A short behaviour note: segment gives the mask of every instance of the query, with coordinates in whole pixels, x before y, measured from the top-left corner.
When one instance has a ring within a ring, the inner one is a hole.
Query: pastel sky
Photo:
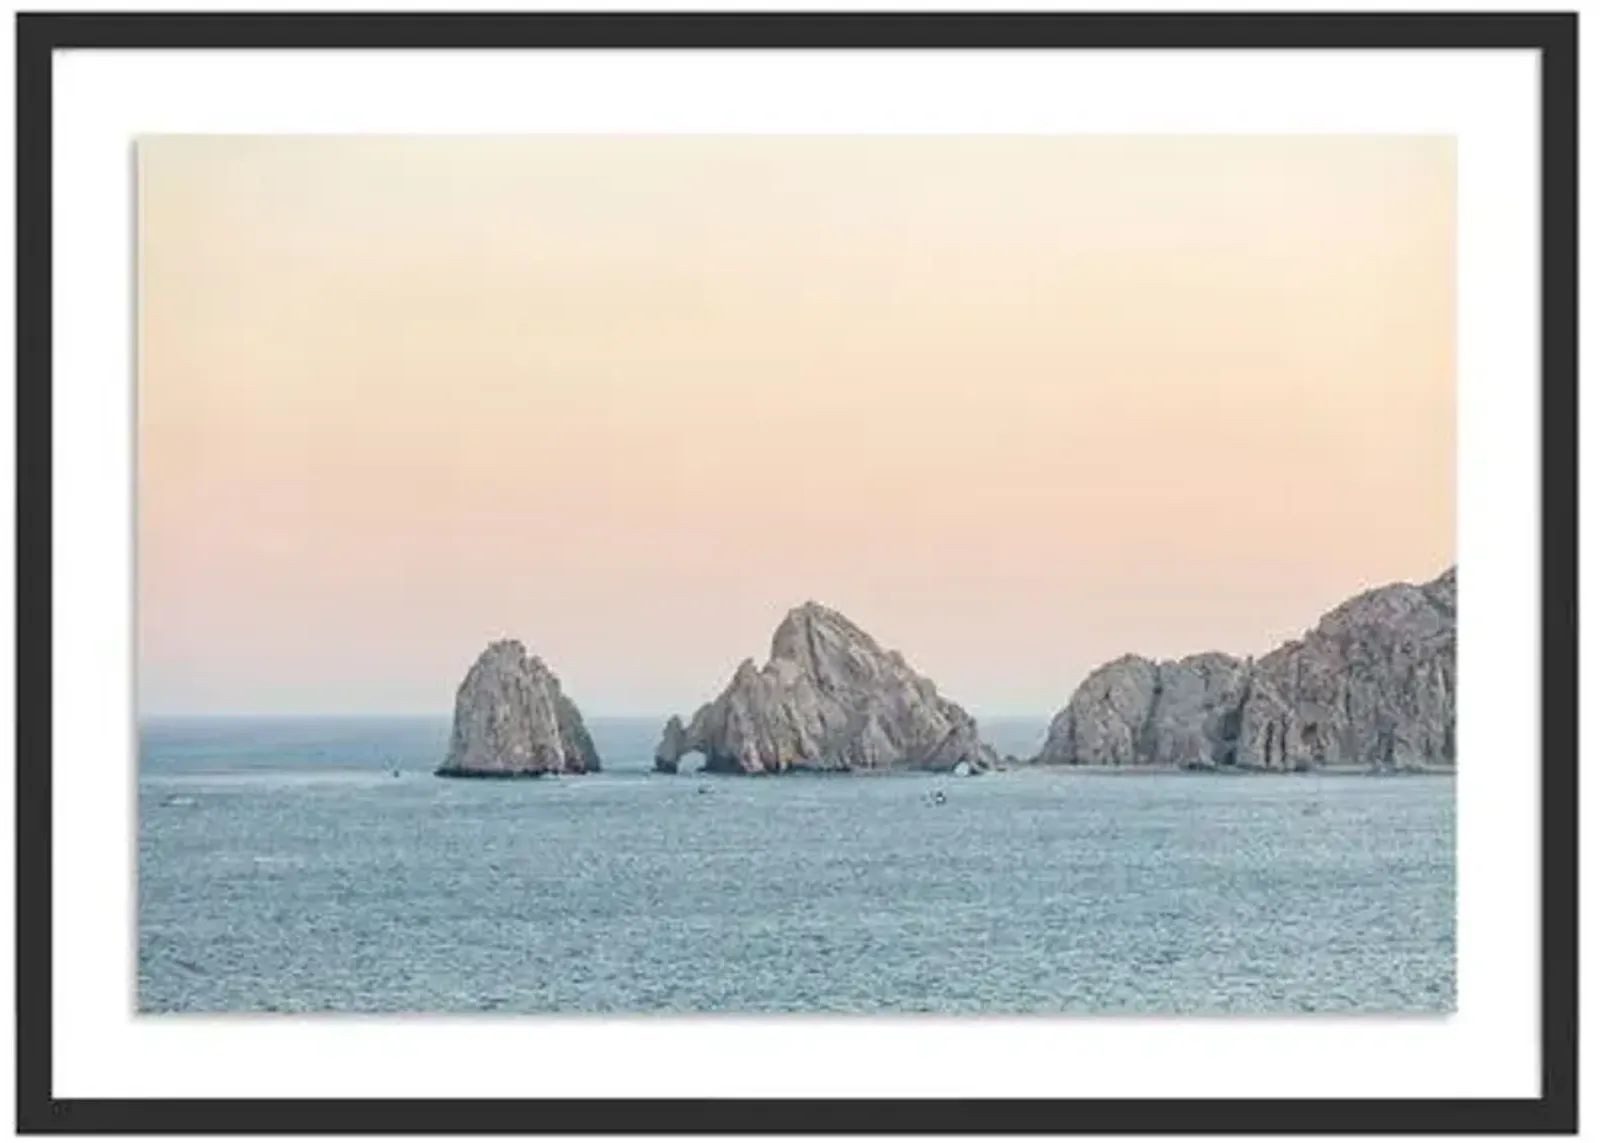
[[[719,689],[742,657],[764,659],[772,630],[788,607],[813,597],[844,611],[979,715],[1053,712],[1092,666],[1129,650],[1164,657],[1212,648],[1250,654],[1297,635],[1331,605],[1368,585],[1434,576],[1454,560],[1454,141],[1442,137],[790,137],[309,138],[146,137],[138,146],[140,314],[138,534],[140,709],[147,713],[449,712],[458,679],[488,639],[515,635],[545,658],[587,714],[687,712]]]

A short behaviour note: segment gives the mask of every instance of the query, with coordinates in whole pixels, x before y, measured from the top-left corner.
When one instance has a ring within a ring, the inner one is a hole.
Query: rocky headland
[[[1053,720],[1036,763],[1075,766],[1263,770],[1354,768],[1377,770],[1449,769],[1455,762],[1456,576],[1454,567],[1426,584],[1395,584],[1364,592],[1328,612],[1311,631],[1257,659],[1241,659],[1213,651],[1163,663],[1129,654],[1093,671]]]
[[[490,644],[473,664],[457,691],[449,755],[435,773],[441,776],[491,778],[537,777],[548,774],[593,772],[600,769],[600,761],[577,707],[562,691],[558,677],[537,656],[529,655],[518,640],[503,640]]]
[[[773,635],[768,663],[758,669],[751,658],[741,663],[723,693],[698,709],[686,726],[676,715],[667,722],[654,758],[657,771],[675,773],[685,753],[700,752],[710,773],[769,774],[793,771],[882,771],[889,770],[976,771],[992,769],[998,761],[994,751],[979,738],[976,721],[961,707],[941,696],[931,681],[915,672],[898,652],[886,649],[844,616],[813,601],[790,610]]]

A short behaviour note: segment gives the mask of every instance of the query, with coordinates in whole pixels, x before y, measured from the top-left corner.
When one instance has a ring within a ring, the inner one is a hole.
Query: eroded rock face
[[[991,769],[997,761],[994,751],[979,739],[975,720],[960,707],[939,695],[933,683],[915,672],[897,652],[884,650],[865,632],[837,612],[810,601],[788,613],[774,634],[768,663],[758,669],[752,659],[742,662],[722,695],[698,709],[686,728],[675,718],[667,724],[656,757],[656,769],[674,771],[685,752],[701,751],[708,771],[758,774],[802,770],[954,769],[963,762],[973,771]]]
[[[1096,670],[1077,690],[1068,704],[1052,722],[1039,762],[1078,765],[1212,768],[1223,763],[1221,746],[1233,731],[1228,724],[1228,713],[1242,698],[1247,670],[1245,662],[1219,653],[1204,653],[1176,661],[1159,662],[1128,655]]]
[[[1392,585],[1362,594],[1333,610],[1302,639],[1276,649],[1257,663],[1250,692],[1241,710],[1238,765],[1272,769],[1310,769],[1325,765],[1363,765],[1386,769],[1454,765],[1456,634],[1454,570],[1427,585]]]
[[[514,777],[558,773],[578,773],[600,770],[600,762],[578,709],[562,691],[558,679],[537,656],[528,655],[520,641],[506,640],[491,644],[476,660],[458,689],[449,754],[436,773],[445,776],[482,777]]]
[[[670,773],[677,773],[680,760],[688,750],[686,729],[678,716],[674,715],[668,721],[663,730],[663,735],[654,755],[654,765],[657,772]]]
[[[1329,612],[1308,634],[1251,663],[1213,652],[1162,664],[1130,655],[1093,671],[1054,720],[1038,762],[1048,764],[1297,770],[1333,766],[1393,769],[1454,766],[1456,573],[1453,568],[1427,585],[1396,584],[1363,593]]]

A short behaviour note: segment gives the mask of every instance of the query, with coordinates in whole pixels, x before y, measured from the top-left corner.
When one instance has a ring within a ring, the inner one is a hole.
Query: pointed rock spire
[[[675,771],[684,753],[704,753],[708,771],[774,773],[796,770],[954,769],[964,763],[972,771],[990,769],[998,762],[993,750],[978,737],[976,721],[959,706],[940,695],[932,682],[916,673],[899,654],[883,649],[871,636],[838,612],[811,600],[789,611],[774,632],[768,664],[758,669],[752,660],[744,660],[721,695],[698,710],[686,728],[676,716],[666,726],[656,756],[657,770]]]
[[[578,773],[598,770],[601,765],[578,708],[563,693],[558,679],[537,656],[531,656],[517,640],[502,640],[489,645],[471,667],[457,692],[449,755],[436,772],[442,776],[479,777],[537,776],[549,773]]]

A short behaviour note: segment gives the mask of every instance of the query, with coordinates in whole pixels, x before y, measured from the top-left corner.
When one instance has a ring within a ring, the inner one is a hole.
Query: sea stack
[[[452,777],[509,778],[598,771],[601,764],[577,706],[563,694],[558,677],[536,656],[530,656],[518,640],[503,640],[490,644],[473,664],[457,691],[449,754],[435,774]]]
[[[1213,652],[1161,663],[1130,654],[1092,672],[1053,721],[1037,763],[1206,769],[1305,770],[1332,767],[1389,770],[1451,768],[1455,760],[1456,573],[1454,567],[1427,584],[1392,584],[1357,595],[1326,614],[1312,631],[1252,662]]]
[[[668,773],[677,773],[679,761],[688,750],[686,729],[680,717],[674,714],[665,725],[661,740],[654,754],[655,769],[659,772]]]
[[[750,658],[741,663],[724,692],[697,711],[686,727],[676,716],[667,723],[654,761],[658,771],[676,772],[684,753],[701,752],[708,772],[767,774],[804,770],[833,771],[909,769],[977,772],[992,769],[998,761],[993,750],[979,739],[975,720],[961,707],[941,696],[933,683],[915,672],[898,652],[887,650],[843,615],[814,601],[790,610],[774,633],[768,663],[759,669]]]

